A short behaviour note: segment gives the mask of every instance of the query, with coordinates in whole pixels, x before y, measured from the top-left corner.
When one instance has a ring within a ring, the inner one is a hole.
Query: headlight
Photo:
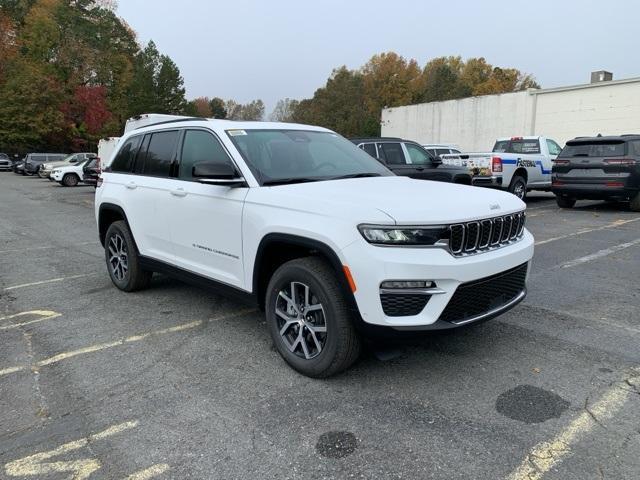
[[[358,228],[360,232],[369,243],[381,245],[416,246],[427,246],[436,244],[439,241],[448,237],[448,228],[443,226],[423,227],[400,227],[384,226],[360,225]]]
[[[55,174],[60,173],[60,171],[58,170],[54,170],[50,173]]]

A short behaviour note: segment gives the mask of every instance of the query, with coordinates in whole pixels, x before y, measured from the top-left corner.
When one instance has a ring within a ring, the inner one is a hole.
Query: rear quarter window
[[[119,150],[111,165],[111,170],[114,172],[130,172],[137,152],[141,142],[142,136],[136,136],[128,139]]]

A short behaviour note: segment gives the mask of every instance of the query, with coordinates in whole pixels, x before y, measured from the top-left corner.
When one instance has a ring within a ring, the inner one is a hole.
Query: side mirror
[[[246,185],[244,178],[237,173],[234,167],[227,163],[207,162],[201,162],[194,165],[192,169],[192,175],[195,180],[201,183],[234,187]]]
[[[437,155],[433,157],[432,162],[433,165],[441,165],[443,162],[442,158],[439,156]]]

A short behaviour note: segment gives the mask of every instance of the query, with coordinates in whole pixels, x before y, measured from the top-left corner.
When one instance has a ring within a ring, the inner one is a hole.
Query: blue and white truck
[[[465,166],[472,172],[472,185],[505,189],[522,199],[526,197],[527,191],[534,190],[550,191],[552,163],[562,149],[558,143],[551,139],[544,136],[524,136],[497,139],[491,153],[470,153],[441,155],[443,163],[455,165]]]

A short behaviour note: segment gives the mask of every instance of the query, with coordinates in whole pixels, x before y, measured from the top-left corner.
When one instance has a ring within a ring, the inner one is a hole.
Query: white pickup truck
[[[444,164],[466,166],[472,174],[472,184],[476,186],[484,186],[505,189],[522,199],[526,197],[526,192],[530,190],[549,190],[551,186],[551,177],[552,163],[560,152],[561,148],[556,141],[543,136],[526,136],[497,139],[492,152],[488,153],[470,153],[441,155]]]

